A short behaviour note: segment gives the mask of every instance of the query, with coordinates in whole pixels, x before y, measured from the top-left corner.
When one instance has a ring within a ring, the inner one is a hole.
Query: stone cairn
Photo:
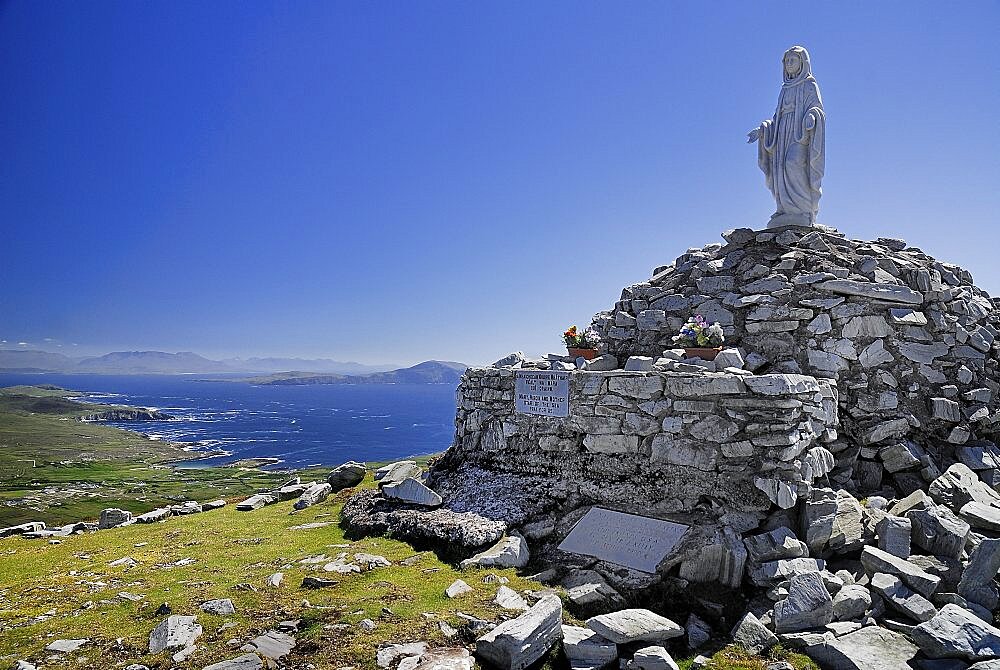
[[[344,507],[344,521],[360,532],[386,533],[466,558],[461,567],[525,567],[562,597],[526,593],[531,609],[478,638],[476,653],[487,665],[519,670],[539,658],[560,639],[572,668],[675,666],[671,656],[727,639],[759,654],[776,644],[806,652],[824,668],[895,669],[911,668],[1000,669],[1000,631],[993,626],[1000,599],[996,578],[1000,567],[1000,457],[996,445],[1000,312],[962,267],[940,262],[900,240],[851,241],[833,229],[816,226],[756,231],[741,229],[724,232],[725,243],[690,250],[646,281],[626,288],[612,309],[595,315],[593,326],[602,336],[601,355],[590,362],[554,354],[533,361],[514,353],[490,367],[467,370],[459,389],[454,444],[425,476],[400,463],[387,469],[390,491],[359,491]],[[594,507],[684,525],[686,532],[650,573],[559,547]],[[541,416],[516,411],[516,379],[521,370],[564,370],[569,384],[567,416]],[[670,339],[695,313],[724,326],[727,346],[713,361],[686,358]],[[586,619],[586,627],[558,626],[562,604]],[[621,609],[626,600],[649,609]]]

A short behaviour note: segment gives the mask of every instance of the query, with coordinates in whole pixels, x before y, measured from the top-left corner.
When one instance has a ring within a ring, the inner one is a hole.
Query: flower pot
[[[568,347],[568,355],[573,358],[582,357],[587,360],[592,360],[597,357],[598,353],[597,349],[585,348],[574,348]]]
[[[723,349],[720,347],[710,348],[706,347],[697,347],[693,348],[684,348],[686,358],[699,358],[703,360],[710,361],[714,360],[719,352]]]

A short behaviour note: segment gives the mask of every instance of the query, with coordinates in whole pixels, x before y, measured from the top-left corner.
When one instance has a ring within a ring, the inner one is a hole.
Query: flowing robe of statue
[[[773,228],[788,225],[810,226],[816,222],[825,163],[825,116],[817,82],[812,75],[808,52],[803,47],[795,46],[785,52],[783,59],[784,81],[773,118],[763,121],[758,129],[750,132],[750,141],[758,141],[758,163],[766,178],[766,182],[775,199],[777,208],[768,225]]]

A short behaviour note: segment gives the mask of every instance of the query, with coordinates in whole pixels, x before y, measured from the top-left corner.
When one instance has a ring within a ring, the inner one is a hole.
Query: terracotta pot
[[[719,352],[722,350],[722,347],[711,348],[703,347],[698,347],[694,348],[684,348],[686,358],[699,358],[703,360],[710,361],[714,360]]]
[[[574,358],[581,357],[587,360],[592,360],[597,357],[598,353],[597,349],[583,348],[572,348],[568,347],[568,355]]]

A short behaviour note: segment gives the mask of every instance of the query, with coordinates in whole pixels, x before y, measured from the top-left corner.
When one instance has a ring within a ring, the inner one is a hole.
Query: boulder
[[[374,474],[374,479],[378,482],[380,487],[391,484],[397,484],[408,478],[418,478],[421,474],[421,469],[415,461],[400,461],[378,468]]]
[[[467,649],[458,647],[450,647],[448,648],[437,648],[426,651],[418,657],[419,661],[411,670],[472,670],[473,666],[471,655]],[[401,664],[399,670],[405,670]]]
[[[752,654],[761,654],[779,642],[777,637],[767,628],[761,622],[752,612],[748,611],[740,620],[732,630],[731,635],[734,643],[742,647]]]
[[[864,586],[856,584],[850,584],[841,588],[833,598],[834,620],[841,621],[859,619],[871,608],[872,600],[869,590]]]
[[[170,615],[154,628],[149,637],[149,653],[155,654],[168,649],[178,649],[192,646],[202,634],[202,626],[196,623],[197,616]]]
[[[832,670],[913,670],[908,662],[916,656],[918,649],[904,635],[876,626],[866,626],[855,631],[832,639],[826,639],[817,644],[806,646],[803,651],[824,668]]]
[[[905,559],[909,557],[912,527],[911,520],[905,517],[885,516],[877,522],[876,527],[879,548],[898,557]]]
[[[561,618],[562,614],[561,600],[557,596],[549,594],[544,596],[525,613],[511,620],[502,623],[491,631],[476,640],[476,655],[501,670],[522,670],[542,658],[562,636]]]
[[[628,609],[592,617],[586,621],[586,626],[603,637],[617,644],[625,644],[635,642],[660,642],[684,635],[684,629],[669,619],[645,609]]]
[[[946,604],[932,619],[915,627],[910,634],[911,638],[929,658],[960,658],[969,661],[984,660],[1000,656],[1000,631],[980,619],[968,610],[953,604]]]
[[[27,533],[32,533],[45,530],[46,526],[45,522],[34,521],[10,527],[0,528],[0,538],[16,535],[21,535]]]
[[[975,501],[970,501],[961,507],[958,514],[973,527],[978,530],[995,531],[1000,530],[1000,507],[996,507]]]
[[[252,511],[274,503],[278,502],[279,498],[278,494],[272,493],[259,493],[251,496],[240,502],[236,506],[236,510],[241,511]]]
[[[685,627],[687,634],[688,647],[691,649],[697,649],[708,643],[712,637],[712,628],[708,623],[693,613],[690,613],[686,622]]]
[[[116,508],[109,508],[101,511],[98,526],[99,529],[108,529],[124,525],[132,522],[133,516],[129,511]]]
[[[931,483],[928,491],[932,499],[939,504],[943,504],[956,513],[968,502],[973,501],[986,505],[1000,507],[1000,494],[981,481],[977,475],[966,465],[959,463],[955,463]]]
[[[865,546],[860,557],[862,564],[870,575],[880,572],[896,575],[908,586],[927,598],[935,591],[941,579],[934,575],[928,573],[905,560],[874,547]]]
[[[863,511],[857,500],[844,490],[834,491],[830,489],[814,487],[805,506],[802,521],[805,540],[812,554],[822,556],[832,553],[845,553],[857,550],[864,544]]]
[[[265,633],[254,638],[240,648],[241,651],[254,652],[272,660],[277,660],[289,654],[296,643],[295,638],[287,633],[272,630]]]
[[[884,573],[875,573],[871,579],[871,589],[880,595],[889,607],[918,622],[928,621],[938,612],[932,603],[904,585],[898,577]]]
[[[397,483],[387,483],[382,486],[381,490],[384,497],[406,503],[428,507],[439,507],[443,501],[439,495],[412,477],[408,477]]]
[[[775,633],[787,633],[822,627],[833,621],[833,601],[825,586],[822,576],[818,573],[806,573],[793,576],[787,584],[788,595],[786,598],[775,603],[774,613]]]
[[[338,466],[331,471],[327,478],[327,482],[331,487],[331,493],[335,493],[346,488],[353,487],[362,482],[366,474],[366,467],[364,463],[352,461],[349,461]]]
[[[747,550],[749,559],[753,563],[762,563],[775,560],[808,556],[808,548],[806,544],[798,539],[789,528],[783,526],[765,533],[749,536],[743,540]]]
[[[500,568],[517,567],[524,567],[530,559],[527,543],[523,537],[518,532],[512,532],[508,536],[503,538],[493,546],[468,559],[462,561],[460,565],[463,569],[473,567],[496,567]]]
[[[332,491],[332,486],[328,483],[317,483],[312,485],[303,492],[293,506],[297,510],[301,510],[316,504],[326,499]]]
[[[562,625],[562,639],[563,649],[569,663],[571,670],[600,670],[614,663],[618,659],[617,646],[590,629],[582,627]]]
[[[956,559],[961,556],[971,527],[946,507],[928,503],[923,509],[912,509],[906,512],[906,518],[910,519],[912,526],[911,538],[914,544],[931,554]]]
[[[979,604],[990,610],[996,609],[998,602],[998,592],[995,579],[1000,569],[1000,539],[983,538],[973,551],[965,568],[958,586],[958,594],[969,601]]]
[[[46,645],[45,650],[60,653],[70,653],[78,649],[89,642],[89,639],[83,638],[85,639],[58,639]]]
[[[464,581],[459,579],[455,581],[445,589],[445,595],[449,598],[455,598],[459,596],[472,591],[473,589]]]
[[[504,609],[522,611],[528,610],[529,606],[523,597],[515,591],[507,586],[501,585],[498,589],[492,602]]]
[[[386,669],[391,668],[394,663],[402,658],[409,657],[419,657],[428,650],[428,644],[425,642],[412,642],[414,643],[396,644],[385,644],[379,647],[376,654],[376,660],[378,667]]]
[[[235,608],[231,600],[232,599],[219,599],[206,601],[199,606],[201,610],[214,615],[230,615],[235,614]]]
[[[626,666],[626,670],[679,670],[679,667],[664,647],[660,646],[649,646],[637,650]]]
[[[139,515],[135,517],[135,521],[141,524],[158,522],[166,520],[172,513],[170,508],[159,508]]]

